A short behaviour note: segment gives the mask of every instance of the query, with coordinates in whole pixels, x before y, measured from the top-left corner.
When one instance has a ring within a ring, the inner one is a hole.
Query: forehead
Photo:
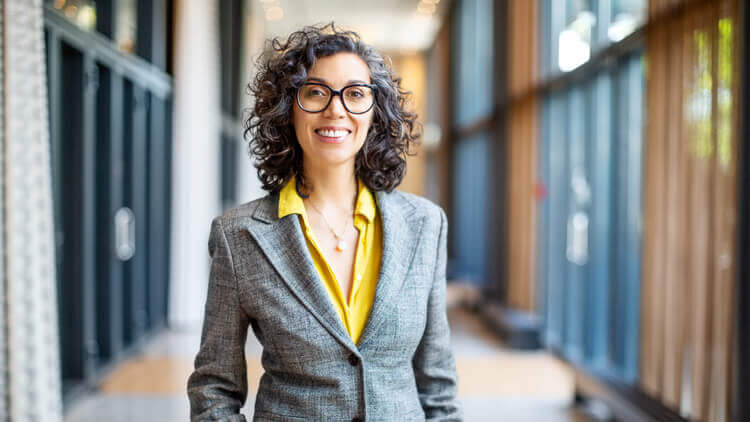
[[[343,86],[349,83],[356,82],[371,83],[369,69],[365,61],[355,54],[346,52],[348,53],[339,53],[318,59],[308,72],[308,77],[319,79],[335,87]]]

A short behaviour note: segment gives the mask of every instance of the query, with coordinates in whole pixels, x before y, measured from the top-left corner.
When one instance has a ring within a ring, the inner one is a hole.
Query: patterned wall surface
[[[5,421],[9,419],[8,398],[8,340],[7,336],[8,332],[7,325],[7,298],[6,285],[4,276],[5,272],[5,241],[4,236],[0,235],[0,420]],[[5,148],[1,147],[3,143],[5,131],[4,94],[4,67],[3,62],[5,54],[3,48],[5,43],[2,36],[0,36],[0,204],[4,204],[5,192],[4,181],[5,177],[4,152]],[[4,206],[0,206],[0,234],[5,233],[5,217]],[[0,2],[0,34],[2,34],[4,23],[4,7],[3,2]]]
[[[50,154],[42,8],[42,0],[3,0],[2,5],[2,53],[3,57],[2,88],[2,154],[0,158],[0,184],[2,188],[0,223],[0,249],[3,259],[0,264],[0,297],[4,306],[0,310],[0,370],[4,371],[0,383],[0,420],[27,421],[62,421],[62,415],[57,318],[57,311]]]

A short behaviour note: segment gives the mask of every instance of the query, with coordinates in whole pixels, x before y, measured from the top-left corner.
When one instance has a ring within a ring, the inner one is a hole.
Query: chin
[[[344,164],[355,159],[358,149],[354,149],[352,145],[337,145],[333,147],[328,146],[323,148],[315,148],[311,154],[306,154],[305,158],[317,163],[324,165],[339,165]]]

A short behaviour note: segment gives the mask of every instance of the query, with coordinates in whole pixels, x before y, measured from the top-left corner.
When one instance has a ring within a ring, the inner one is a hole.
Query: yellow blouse
[[[280,192],[278,210],[279,219],[290,214],[298,214],[308,248],[320,278],[329,294],[331,301],[354,343],[357,344],[370,314],[379,274],[382,250],[382,224],[373,195],[362,182],[358,180],[358,193],[355,207],[354,224],[360,233],[357,245],[353,273],[354,277],[349,298],[345,298],[334,272],[319,249],[309,222],[303,201],[295,189],[295,180],[293,176]]]

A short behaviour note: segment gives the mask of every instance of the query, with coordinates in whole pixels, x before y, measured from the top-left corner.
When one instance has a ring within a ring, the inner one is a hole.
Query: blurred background
[[[0,421],[176,421],[189,419],[185,384],[197,352],[208,277],[207,239],[211,219],[229,208],[263,195],[241,132],[251,99],[246,90],[265,40],[309,24],[331,22],[355,31],[390,58],[424,124],[424,138],[400,188],[437,201],[449,215],[448,311],[459,376],[459,395],[468,421],[750,421],[750,150],[747,24],[750,7],[742,0],[147,0],[1,0],[2,60],[0,179]],[[251,419],[255,389],[261,373],[259,344],[250,336],[247,347],[250,394],[243,412]]]

